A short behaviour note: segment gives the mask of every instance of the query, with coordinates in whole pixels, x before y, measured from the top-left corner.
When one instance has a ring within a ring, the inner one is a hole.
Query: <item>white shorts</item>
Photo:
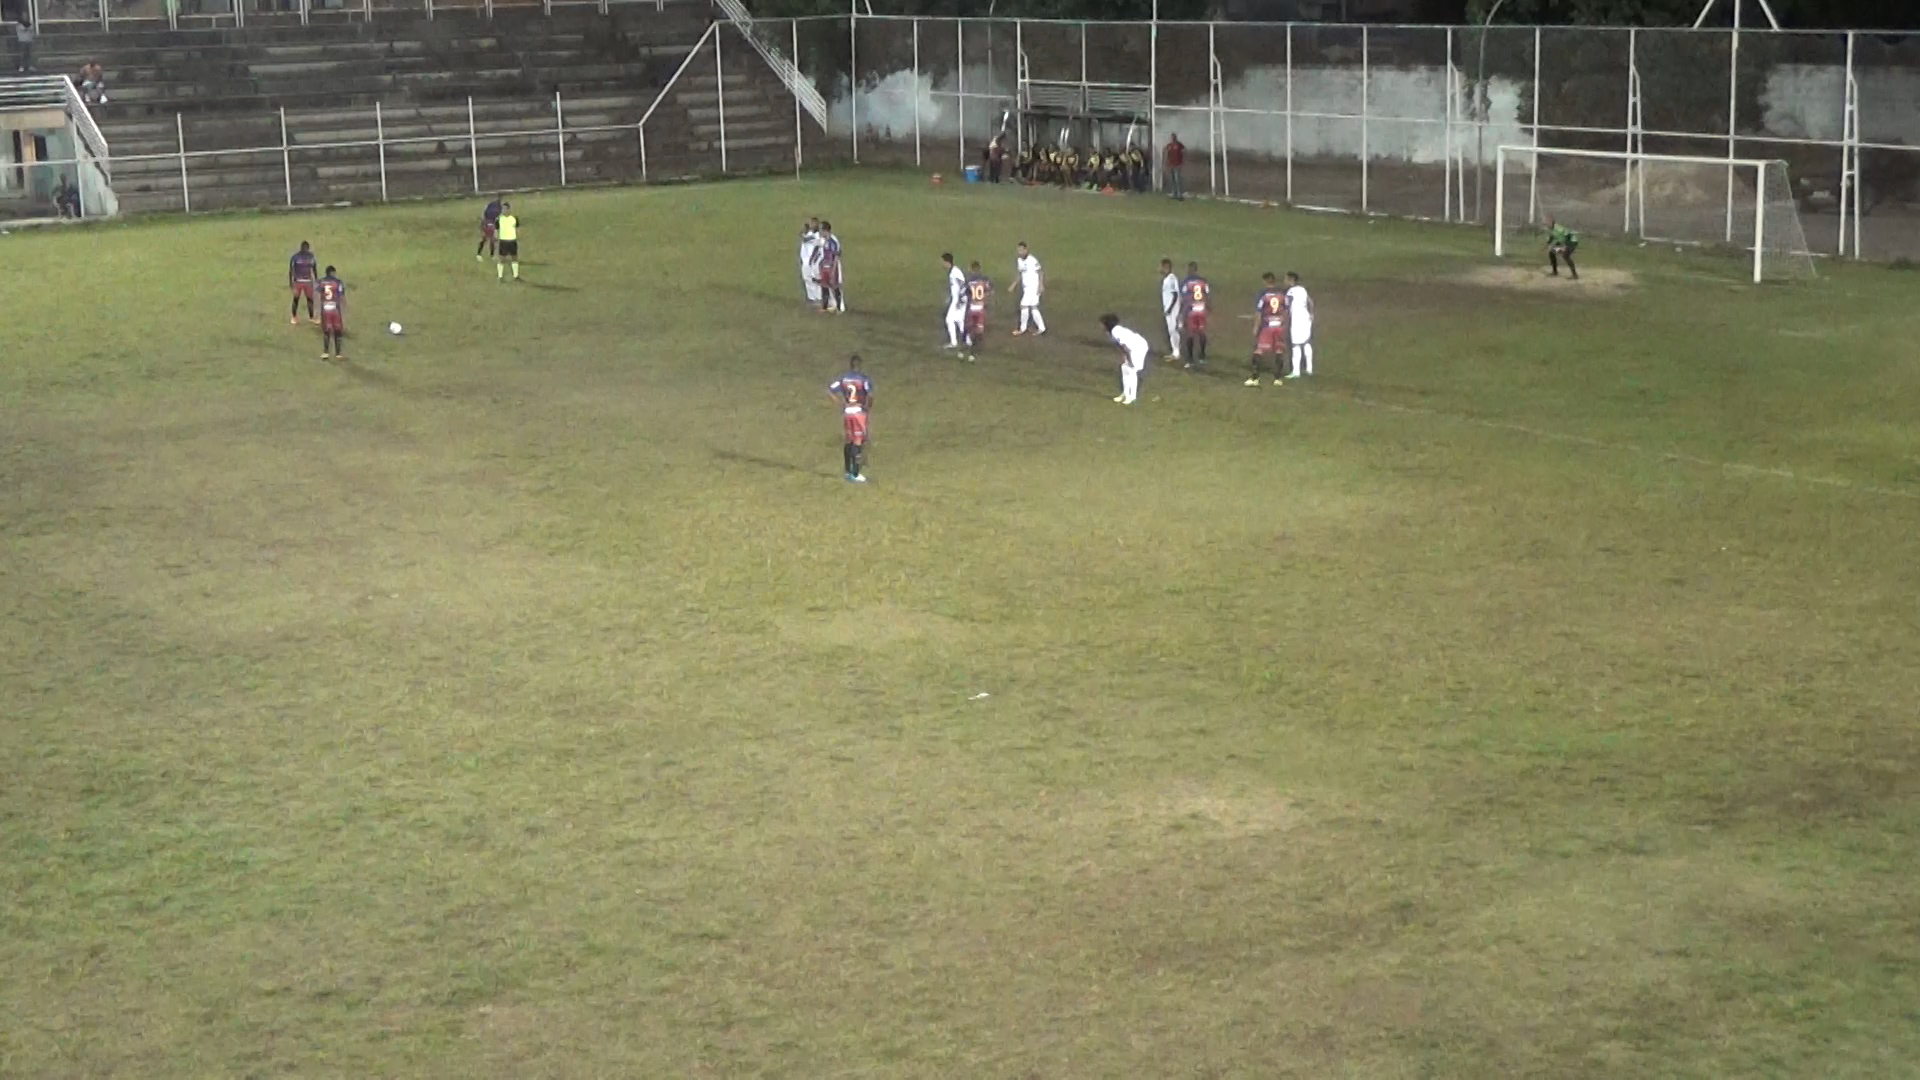
[[[1041,297],[1023,294],[1020,300],[1019,306],[1023,308],[1036,308],[1040,306],[1041,301]]]
[[[1309,344],[1312,339],[1313,324],[1309,319],[1291,323],[1289,327],[1291,344],[1296,345],[1302,345]]]

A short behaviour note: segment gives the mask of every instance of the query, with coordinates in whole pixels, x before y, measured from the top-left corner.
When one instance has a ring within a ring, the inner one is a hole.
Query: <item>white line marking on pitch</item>
[[[1841,478],[1799,473],[1788,469],[1714,460],[1676,451],[1648,449],[1635,444],[1614,442],[1570,433],[1557,432],[1508,421],[1491,420],[1419,406],[1404,405],[1348,394],[1316,392],[1321,396],[1358,405],[1410,415],[1420,415],[1452,420],[1487,429],[1523,434],[1549,441],[1611,451],[1621,451],[1648,458],[1689,464],[1749,476],[1764,476],[1855,492],[1911,501],[1920,501],[1920,492],[1859,483]]]

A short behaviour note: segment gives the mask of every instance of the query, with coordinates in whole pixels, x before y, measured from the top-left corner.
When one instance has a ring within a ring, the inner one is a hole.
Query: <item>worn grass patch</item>
[[[1920,737],[1911,721],[1920,693],[1920,386],[1907,281],[1848,265],[1795,288],[1744,286],[1730,261],[1588,244],[1580,293],[1485,286],[1484,237],[1443,227],[866,176],[517,197],[535,289],[501,286],[470,258],[472,207],[439,205],[62,230],[0,239],[9,328],[0,465],[0,1074],[11,1076],[1573,1077],[1914,1075],[1920,1056]],[[1319,304],[1319,377],[1304,386],[1242,388],[1245,341],[1223,330],[1209,378],[1151,366],[1141,407],[1119,409],[1095,318],[1109,309],[1152,334],[1158,258],[1198,259],[1232,314],[1266,271],[1300,270]],[[1005,276],[1023,238],[1048,266],[1048,337],[996,337],[974,367],[940,352],[941,250]],[[283,260],[305,238],[353,282],[354,363],[320,365],[311,329],[284,325]],[[820,390],[855,349],[879,382],[870,486],[840,482],[837,419]],[[799,221],[827,215],[848,245],[851,315],[801,312],[792,268]]]

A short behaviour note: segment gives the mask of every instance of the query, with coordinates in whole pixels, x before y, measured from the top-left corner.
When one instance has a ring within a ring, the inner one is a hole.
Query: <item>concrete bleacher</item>
[[[283,205],[305,205],[380,199],[381,151],[374,146],[339,146],[384,137],[387,197],[461,194],[475,188],[469,138],[469,97],[482,191],[556,185],[563,151],[568,184],[641,180],[641,139],[634,126],[707,30],[708,14],[703,4],[623,9],[501,13],[496,16],[191,30],[65,30],[44,35],[38,65],[42,71],[77,70],[87,58],[98,58],[108,72],[111,101],[93,112],[112,149],[114,188],[125,211],[176,210],[184,207],[178,149],[183,135],[188,157],[187,180],[192,210]],[[655,180],[720,172],[717,86],[725,78],[727,172],[791,168],[794,134],[792,99],[776,78],[730,29],[718,74],[708,45],[646,125],[646,177]],[[553,132],[557,91],[568,131],[564,152]],[[487,138],[537,129],[546,135]],[[290,151],[282,155],[282,109]]]

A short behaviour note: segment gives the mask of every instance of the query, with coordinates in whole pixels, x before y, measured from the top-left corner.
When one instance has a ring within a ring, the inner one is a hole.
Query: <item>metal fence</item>
[[[1313,208],[1478,223],[1490,221],[1495,151],[1502,145],[1786,161],[1811,248],[1818,253],[1875,259],[1920,258],[1920,34],[1623,28],[1395,26],[955,19],[853,15],[752,22],[760,53],[787,55],[826,102],[825,125],[795,116],[796,159],[811,167],[868,163],[956,169],[974,162],[1029,83],[1146,88],[1152,117],[1141,136],[1157,148],[1177,133],[1189,148],[1186,189],[1213,195]],[[501,0],[263,0],[281,21],[463,12],[477,18],[510,6]],[[203,7],[141,7],[155,0],[38,0],[50,23],[63,3],[69,16],[116,25],[138,17],[178,23],[205,17]],[[560,118],[551,128],[476,133],[467,151],[490,139],[606,137],[598,128],[573,128]],[[1722,189],[1660,192],[1657,197],[1725,207],[1728,221],[1740,194],[1729,180]],[[211,17],[249,25],[266,16],[228,0],[182,0],[227,5]],[[301,146],[219,151],[298,157]],[[522,5],[550,9],[564,0]],[[605,10],[611,0],[579,3]]]
[[[1229,23],[1109,23],[846,15],[800,21],[801,67],[829,99],[829,127],[853,161],[947,167],[971,165],[1020,95],[1022,81],[1149,88],[1155,147],[1177,133],[1189,149],[1186,188],[1218,196],[1335,210],[1475,222],[1490,220],[1493,158],[1500,144],[1786,161],[1811,246],[1818,253],[1879,259],[1920,258],[1920,35],[1624,28],[1391,26]],[[1661,197],[1732,206],[1743,196],[1729,183],[1721,190],[1663,192]]]
[[[26,0],[26,8],[36,23],[48,26],[89,25],[104,30],[120,27],[131,29],[197,29],[268,25],[290,25],[395,18],[426,18],[480,15],[490,19],[496,12],[551,12],[556,9],[595,9],[605,14],[611,6],[663,8],[670,0]]]

